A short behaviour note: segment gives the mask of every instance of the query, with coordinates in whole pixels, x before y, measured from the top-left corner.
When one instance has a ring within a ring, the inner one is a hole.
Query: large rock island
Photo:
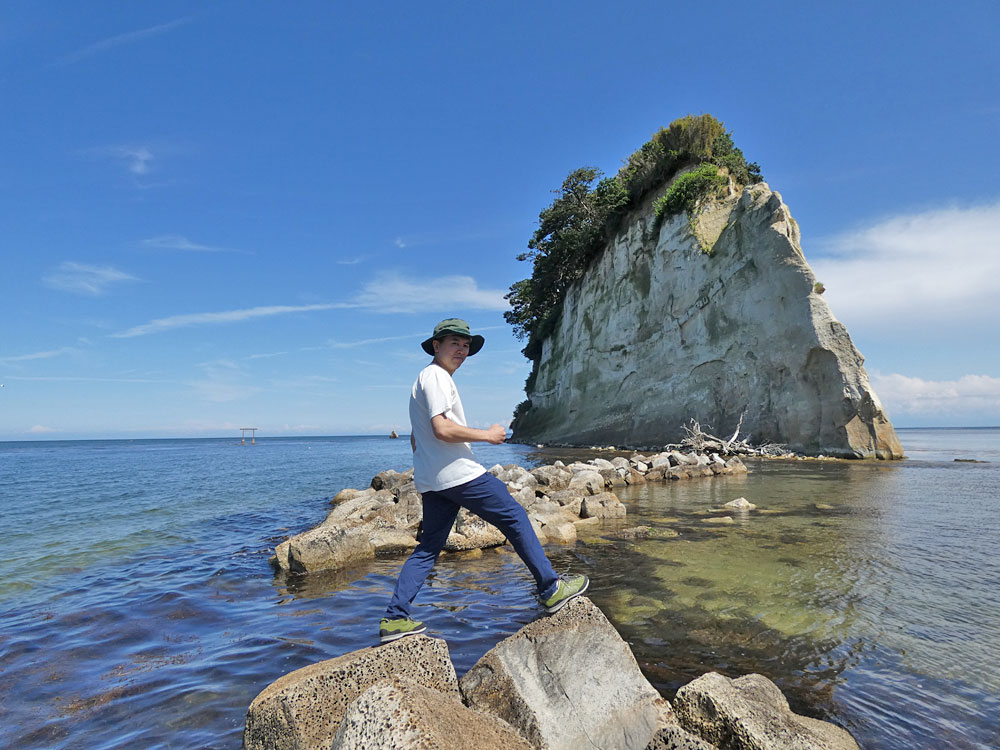
[[[779,194],[763,182],[742,185],[720,166],[718,187],[688,210],[657,215],[656,205],[676,181],[698,168],[690,162],[634,204],[578,279],[566,289],[561,306],[542,336],[534,335],[534,371],[526,387],[528,400],[519,408],[513,425],[514,440],[530,443],[660,445],[678,439],[683,425],[693,418],[721,435],[741,428],[754,442],[783,444],[796,452],[858,458],[902,458],[903,452],[893,428],[869,382],[863,362],[845,327],[835,318],[801,249],[799,228]]]

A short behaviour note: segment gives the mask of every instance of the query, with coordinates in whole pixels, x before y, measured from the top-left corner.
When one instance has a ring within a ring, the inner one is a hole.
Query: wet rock
[[[729,516],[723,516],[721,517],[714,517],[703,519],[703,523],[718,524],[731,524],[735,523],[734,519]]]
[[[369,538],[369,530],[365,528],[348,528],[344,529],[325,524],[288,540],[285,555],[276,555],[279,565],[283,560],[287,565],[287,570],[295,572],[305,572],[346,568],[374,558],[375,548]]]
[[[468,705],[494,714],[518,730],[533,746],[559,750],[578,750],[583,747],[622,750],[644,750],[658,729],[675,723],[669,705],[643,677],[630,650],[600,610],[584,597],[579,597],[552,616],[534,621],[493,648],[463,676],[459,686]]]
[[[305,667],[285,675],[264,689],[252,702],[247,713],[244,740],[244,750],[310,750],[330,747],[348,707],[363,692],[375,683],[399,676],[446,694],[457,695],[457,679],[445,641],[424,636],[413,636],[376,648],[368,648]]]
[[[756,509],[756,505],[749,502],[745,497],[739,497],[725,504],[724,507],[744,511]]]
[[[609,535],[612,538],[627,540],[631,540],[650,537],[652,531],[651,527],[647,526],[639,526],[631,528],[622,529]]]
[[[830,723],[798,715],[791,711],[785,698],[775,684],[760,674],[751,674],[732,680],[715,672],[706,674],[679,689],[674,703],[678,721],[683,728],[714,745],[735,750],[765,750],[791,748],[798,750],[858,750],[858,745],[848,732]]]
[[[531,750],[531,745],[506,724],[493,716],[467,708],[455,694],[443,694],[401,677],[371,686],[349,706],[334,739],[331,750],[370,750],[374,748],[392,748],[396,750],[422,750],[429,747],[438,750],[466,750],[470,748],[487,748],[501,750]]]

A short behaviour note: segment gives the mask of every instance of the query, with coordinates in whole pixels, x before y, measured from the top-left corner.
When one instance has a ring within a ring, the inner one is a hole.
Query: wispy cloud
[[[405,277],[397,272],[385,272],[366,284],[355,300],[358,306],[386,313],[407,313],[464,310],[506,310],[509,306],[504,297],[507,289],[481,289],[473,277],[457,275],[428,279],[421,279]]]
[[[181,328],[196,326],[234,323],[257,318],[263,318],[289,314],[328,310],[355,306],[343,303],[325,303],[299,306],[265,306],[217,312],[182,314],[155,320],[111,335],[116,338],[129,338]]]
[[[870,378],[873,387],[892,417],[903,414],[912,415],[954,416],[966,419],[970,416],[992,415],[992,420],[1000,420],[1000,378],[983,375],[966,375],[954,380],[929,380],[895,373],[885,375],[876,372]]]
[[[350,259],[346,259],[338,260],[335,262],[339,265],[356,265],[362,263],[365,259],[364,255],[356,258]]]
[[[118,283],[140,281],[136,277],[112,267],[108,266],[94,266],[73,262],[64,262],[53,272],[43,279],[44,283],[50,288],[95,296],[100,296],[106,293],[110,286]]]
[[[825,295],[835,314],[851,326],[866,320],[905,320],[910,327],[917,322],[949,325],[973,315],[980,319],[996,319],[1000,314],[1000,205],[999,201],[989,205],[945,208],[887,218],[869,226],[834,236],[817,244],[825,256],[811,260],[811,265],[826,289]]]
[[[473,278],[466,276],[450,276],[433,279],[408,279],[397,273],[385,273],[364,285],[362,290],[352,301],[293,306],[266,306],[217,312],[183,314],[158,319],[111,335],[116,338],[129,338],[194,326],[226,324],[280,315],[339,309],[365,309],[380,313],[451,312],[457,310],[505,310],[508,306],[503,297],[505,290],[480,289]]]
[[[152,37],[167,33],[183,26],[191,21],[191,17],[185,17],[166,23],[124,33],[103,39],[57,59],[45,67],[52,68],[64,67],[122,46],[133,44]]]
[[[107,159],[122,165],[127,172],[136,177],[147,175],[151,170],[155,156],[149,147],[140,145],[115,145],[111,146],[105,146],[88,149],[84,154],[100,159]]]
[[[51,433],[56,431],[55,429],[47,426],[41,425],[35,425],[27,430],[27,434],[44,434]]]
[[[111,377],[67,376],[8,376],[4,377],[10,381],[41,382],[87,382],[110,383],[172,383],[177,381],[165,379],[137,378]]]
[[[283,356],[289,352],[281,351],[283,352],[263,353],[258,353],[249,355],[244,358],[250,360],[273,358]]]
[[[181,235],[160,235],[155,237],[148,238],[141,241],[142,246],[156,249],[173,250],[185,252],[212,253],[248,253],[246,251],[218,246],[196,243]]]
[[[423,333],[418,333],[402,335],[372,338],[346,342],[336,341],[331,339],[327,343],[330,348],[337,349],[342,349],[355,348],[375,344],[385,343],[394,341],[420,339],[426,338],[427,332]]]
[[[70,347],[60,347],[62,348],[26,354],[4,357],[0,357],[0,363],[6,364],[36,360],[47,359],[78,351]]]
[[[187,383],[195,389],[203,400],[220,403],[242,400],[257,394],[262,390],[260,387],[246,383],[246,375],[241,369],[238,364],[230,360],[218,360],[198,364],[205,376],[201,379]]]

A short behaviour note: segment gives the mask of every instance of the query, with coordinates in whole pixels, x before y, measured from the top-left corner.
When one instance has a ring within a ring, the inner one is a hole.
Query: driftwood
[[[692,418],[687,425],[681,425],[686,435],[679,443],[666,446],[667,450],[678,450],[684,452],[710,453],[715,452],[722,456],[731,455],[766,456],[785,456],[792,455],[782,444],[770,443],[753,446],[748,441],[749,436],[741,439],[739,435],[746,412],[741,415],[734,433],[728,438],[720,438],[705,431],[696,419]]]

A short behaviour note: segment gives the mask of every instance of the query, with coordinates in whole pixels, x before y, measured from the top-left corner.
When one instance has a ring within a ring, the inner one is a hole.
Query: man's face
[[[465,360],[469,353],[470,339],[465,337],[450,334],[439,340],[434,340],[435,360],[451,374],[458,369]]]

